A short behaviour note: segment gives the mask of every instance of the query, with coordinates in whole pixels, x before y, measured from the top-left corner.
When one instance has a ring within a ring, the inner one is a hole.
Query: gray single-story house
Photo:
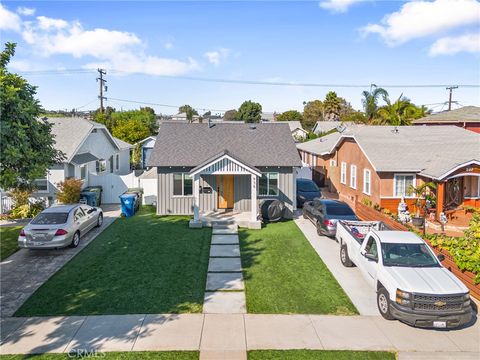
[[[261,223],[259,216],[259,203],[266,199],[277,199],[283,202],[286,208],[285,217],[291,217],[296,207],[296,183],[295,178],[296,168],[301,166],[301,161],[289,128],[288,124],[270,124],[266,123],[254,124],[238,123],[194,124],[166,122],[162,126],[147,166],[156,167],[158,179],[157,214],[162,215],[194,215],[191,226],[201,226],[207,216],[226,212],[248,214],[247,221],[242,225],[250,227],[259,227]]]

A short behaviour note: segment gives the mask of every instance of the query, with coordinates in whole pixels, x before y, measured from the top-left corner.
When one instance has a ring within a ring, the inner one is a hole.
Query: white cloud
[[[21,27],[21,20],[19,16],[13,12],[12,12],[8,10],[0,3],[0,30],[8,30],[19,31]]]
[[[329,10],[333,13],[343,13],[347,11],[348,11],[349,7],[356,3],[358,3],[367,0],[324,0],[319,3],[319,7]]]
[[[29,71],[33,69],[33,67],[31,63],[29,61],[25,60],[17,59],[13,58],[8,65],[9,69],[22,72],[25,71]]]
[[[81,23],[77,21],[69,21],[42,16],[38,16],[35,20],[22,22],[18,15],[5,9],[0,4],[0,23],[3,27],[20,33],[24,41],[29,45],[37,55],[48,57],[60,54],[72,56],[76,58],[90,57],[94,59],[81,67],[90,68],[103,67],[109,70],[114,70],[124,73],[142,73],[152,75],[181,75],[199,68],[198,62],[191,58],[181,60],[150,55],[146,51],[146,44],[134,33],[101,28],[89,29],[84,29]],[[11,63],[12,68],[22,71],[28,70],[29,64],[24,60]]]
[[[444,37],[439,39],[431,46],[430,51],[430,55],[434,56],[437,55],[451,55],[461,52],[480,53],[480,33],[470,33],[459,36]]]
[[[480,24],[480,3],[474,0],[436,0],[432,2],[422,0],[420,1],[412,1],[404,4],[399,11],[387,15],[382,19],[380,24],[369,24],[361,29],[364,35],[375,33],[381,36],[388,45],[393,46],[401,44],[413,39],[434,35],[463,26],[476,24]]]
[[[37,9],[25,7],[18,7],[16,11],[21,15],[26,16],[31,16],[35,14],[36,10]]]
[[[165,41],[164,48],[168,50],[169,50],[173,48],[173,42],[169,41],[167,41],[166,43]]]
[[[222,48],[221,49],[213,51],[206,52],[204,55],[208,60],[208,61],[216,66],[217,66],[221,63],[220,62],[227,58],[230,54],[230,49]]]

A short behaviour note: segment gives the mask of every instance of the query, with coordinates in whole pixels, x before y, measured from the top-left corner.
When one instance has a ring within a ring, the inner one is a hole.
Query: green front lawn
[[[262,230],[239,230],[242,262],[246,289],[247,313],[265,313],[334,314],[344,315],[357,314],[357,310],[326,266],[316,253],[295,223],[291,221],[267,224]]]
[[[380,351],[338,351],[316,350],[260,350],[256,351],[248,351],[248,360],[275,360],[279,359],[286,360],[395,360],[396,358],[395,353]]]
[[[96,358],[108,360],[132,360],[136,359],[153,360],[195,360],[199,359],[199,353],[194,351],[156,351],[152,352],[103,352],[93,353],[90,355],[85,354],[84,356],[66,353],[60,354],[55,354],[51,353],[47,354],[13,355],[4,355],[0,356],[0,359],[7,360],[57,360],[80,359],[94,359]]]
[[[15,226],[13,227],[0,227],[0,260],[4,260],[19,249],[18,244],[18,239],[19,233],[23,226]]]
[[[207,228],[193,230],[188,227],[189,217],[172,216],[162,217],[156,216],[152,207],[145,207],[135,217],[118,219],[106,229],[91,243],[35,292],[14,315],[19,316],[118,314],[169,313],[201,312],[205,290],[211,235],[211,230]]]

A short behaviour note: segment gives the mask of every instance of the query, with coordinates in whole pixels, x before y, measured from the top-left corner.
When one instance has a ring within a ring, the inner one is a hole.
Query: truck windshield
[[[382,251],[383,263],[386,266],[416,267],[436,267],[440,266],[435,256],[434,257],[425,244],[416,244],[382,243],[381,246]]]

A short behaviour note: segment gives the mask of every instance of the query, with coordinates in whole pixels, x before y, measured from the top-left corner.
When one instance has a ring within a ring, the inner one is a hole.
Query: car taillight
[[[24,229],[23,228],[20,232],[20,236],[24,236],[22,237],[26,236],[25,233]]]
[[[328,220],[324,220],[324,224],[327,226],[334,226],[334,223],[332,221]]]
[[[68,232],[67,231],[62,229],[58,229],[55,234],[55,236],[59,236],[66,235]]]

